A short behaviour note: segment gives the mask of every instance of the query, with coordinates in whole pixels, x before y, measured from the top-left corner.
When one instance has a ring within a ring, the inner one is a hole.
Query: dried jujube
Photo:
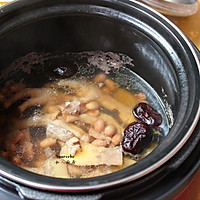
[[[162,116],[155,110],[149,105],[145,103],[140,103],[133,109],[133,113],[136,118],[140,121],[144,122],[152,127],[156,127],[160,125],[162,122]]]
[[[124,136],[123,140],[122,145],[124,151],[129,152],[133,154],[137,154],[141,153],[144,149],[148,147],[152,140],[153,134],[153,128],[157,127],[158,126],[162,123],[162,116],[155,110],[149,105],[145,103],[139,103],[133,110],[133,112],[134,116],[139,120],[136,122],[134,122],[128,125],[124,131]]]
[[[153,135],[153,131],[151,127],[147,124],[143,122],[134,122],[130,124],[129,124],[125,130],[124,131],[124,137],[122,142],[122,146],[124,151],[129,152],[133,154],[138,154],[142,152],[145,148],[147,148],[152,140]]]

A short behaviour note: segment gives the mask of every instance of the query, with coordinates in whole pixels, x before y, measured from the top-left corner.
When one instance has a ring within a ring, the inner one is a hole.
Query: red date
[[[142,152],[145,148],[147,148],[152,140],[153,135],[153,131],[151,127],[147,124],[143,122],[134,122],[130,124],[129,124],[125,130],[124,133],[124,137],[122,142],[122,146],[124,151],[129,152],[133,154],[138,154]]]
[[[140,103],[133,109],[133,113],[136,118],[140,121],[144,122],[149,125],[153,127],[155,127],[159,126],[162,122],[162,116],[155,110],[149,105],[145,103]]]

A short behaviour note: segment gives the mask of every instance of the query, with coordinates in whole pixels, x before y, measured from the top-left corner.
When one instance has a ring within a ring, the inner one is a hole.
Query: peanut
[[[2,94],[0,92],[0,102],[3,103],[6,101],[6,97]]]
[[[45,106],[43,110],[45,113],[59,113],[60,111],[58,106],[54,105],[47,105],[49,106]]]
[[[110,79],[106,79],[105,82],[105,84],[107,87],[108,88],[112,91],[113,91],[117,88],[117,84],[112,80]]]
[[[123,138],[121,133],[118,133],[114,135],[111,141],[114,146],[118,145],[122,140],[122,138]]]
[[[60,117],[58,116],[57,115],[58,120],[60,118],[65,120],[65,122],[69,123],[70,121],[70,123],[73,122],[74,122],[79,120],[79,116],[67,115],[64,114],[64,115]]]
[[[86,104],[86,108],[91,111],[96,110],[98,110],[100,106],[99,107],[99,103],[95,101],[92,101]]]
[[[5,158],[7,159],[8,157],[8,152],[1,150],[0,151],[0,155]]]
[[[42,147],[43,148],[52,146],[56,144],[56,139],[54,138],[47,138],[43,139],[40,143],[40,147]]]
[[[106,137],[105,135],[98,132],[92,128],[90,128],[89,133],[89,135],[93,137],[94,138],[103,140],[107,138]]]
[[[89,143],[90,142],[90,138],[89,135],[83,135],[81,138],[82,141]]]
[[[14,93],[18,92],[25,88],[25,85],[22,83],[16,83],[10,86],[10,90]]]
[[[38,167],[36,168],[42,167],[42,166],[44,162],[44,160],[38,160],[34,162],[34,167]]]
[[[65,144],[66,143],[60,140],[58,140],[58,145],[59,143],[60,147],[63,147]]]
[[[6,80],[5,86],[8,87],[12,86],[12,85],[16,83],[12,80],[8,80],[7,82]]]
[[[93,80],[94,82],[99,83],[104,82],[106,78],[106,75],[103,73],[99,74],[97,74]]]
[[[146,99],[146,95],[143,93],[139,93],[135,95],[141,100],[145,100]]]
[[[106,140],[101,140],[97,139],[93,141],[92,144],[96,146],[99,146],[106,147],[108,144]]]
[[[115,134],[117,130],[115,126],[113,125],[107,125],[104,130],[104,134],[109,137],[111,137]]]
[[[102,92],[106,94],[110,94],[111,92],[111,90],[106,86],[102,86],[104,87],[101,87]]]
[[[12,162],[17,165],[21,165],[22,163],[22,162],[21,158],[17,155],[12,158]]]
[[[92,111],[88,111],[87,114],[92,116],[96,117],[100,115],[100,111],[99,110],[96,110]]]
[[[96,120],[96,121],[93,125],[95,131],[99,132],[99,133],[104,130],[106,124],[105,123],[103,119],[100,119]]]

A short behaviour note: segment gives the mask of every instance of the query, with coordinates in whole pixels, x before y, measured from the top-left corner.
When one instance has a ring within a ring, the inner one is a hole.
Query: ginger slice
[[[66,130],[66,132],[71,133],[70,137],[67,137],[67,138],[63,140],[64,139],[60,139],[60,140],[65,142],[66,140],[67,139],[73,136],[74,135],[79,138],[83,138],[81,137],[88,134],[80,128],[70,123],[66,123],[61,120],[55,120],[50,123],[60,128],[60,130]],[[53,135],[53,130],[52,133]]]

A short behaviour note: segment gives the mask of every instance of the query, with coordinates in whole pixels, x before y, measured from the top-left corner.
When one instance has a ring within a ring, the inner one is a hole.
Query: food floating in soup
[[[58,78],[39,87],[35,88],[29,87],[22,83],[16,83],[13,81],[7,81],[5,85],[1,90],[0,98],[5,110],[1,117],[1,148],[0,153],[2,157],[27,170],[44,175],[61,178],[85,178],[99,176],[111,173],[122,169],[133,164],[150,153],[157,146],[157,141],[152,140],[155,135],[161,134],[157,128],[162,122],[162,118],[160,114],[150,106],[143,92],[133,92],[122,86],[112,78],[110,74],[102,70],[98,70],[92,76],[80,77],[74,76],[58,79]]]

